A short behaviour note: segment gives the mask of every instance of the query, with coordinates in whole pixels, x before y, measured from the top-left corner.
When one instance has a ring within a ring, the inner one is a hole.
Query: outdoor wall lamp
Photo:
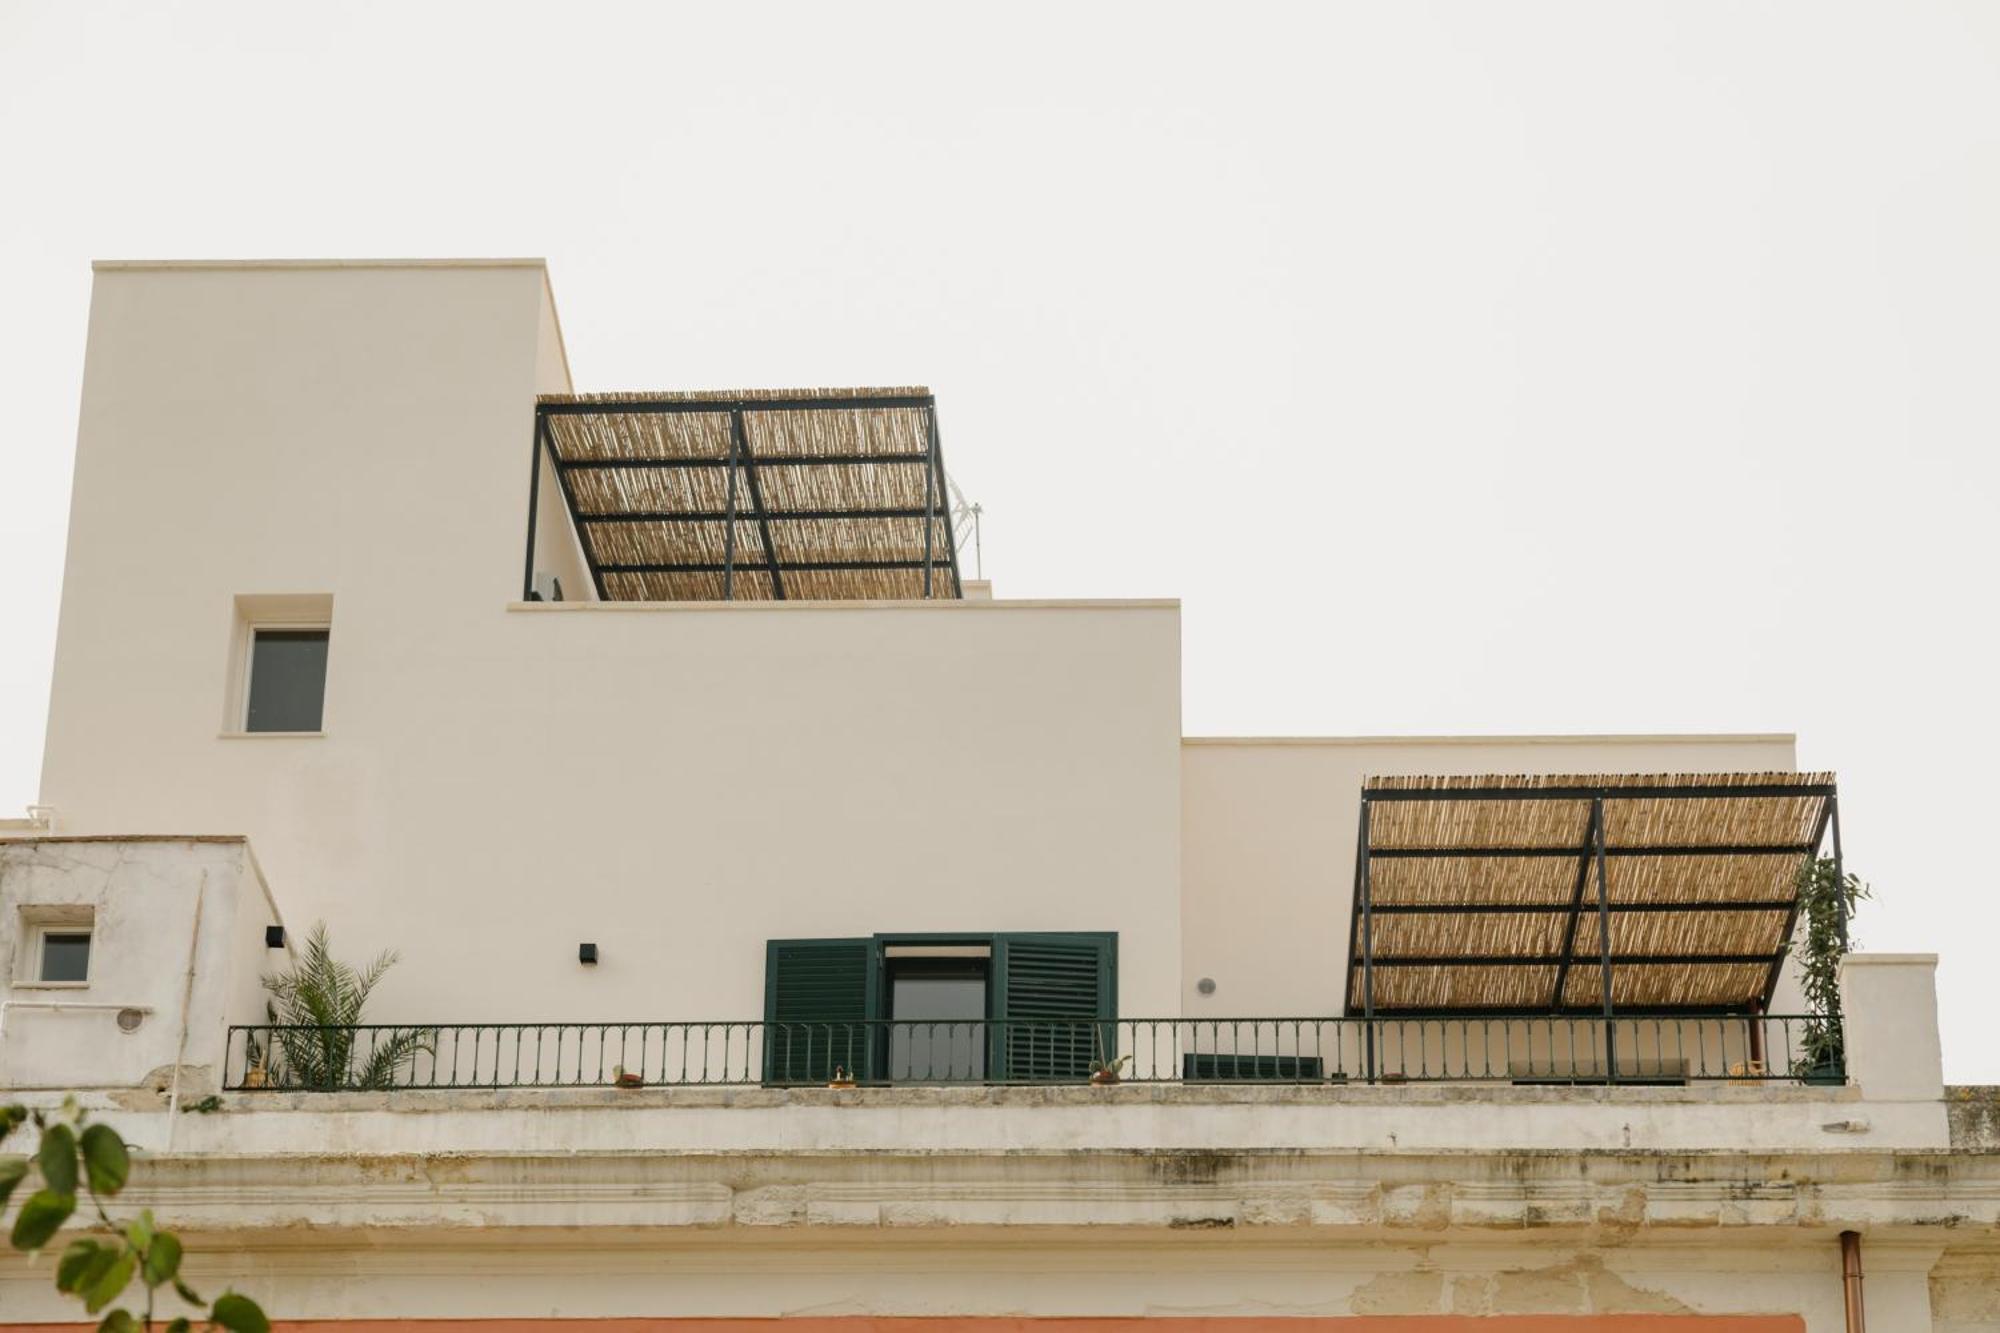
[[[599,961],[597,944],[588,942],[578,944],[578,960],[581,965],[596,965]]]

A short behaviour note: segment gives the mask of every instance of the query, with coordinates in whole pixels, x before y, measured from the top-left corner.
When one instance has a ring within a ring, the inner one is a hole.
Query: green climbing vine
[[[1797,876],[1797,889],[1804,940],[1794,953],[1802,990],[1810,1010],[1802,1035],[1801,1052],[1795,1073],[1840,1070],[1844,1064],[1844,1046],[1838,972],[1841,959],[1853,945],[1844,936],[1843,922],[1851,918],[1857,904],[1871,896],[1868,886],[1852,873],[1841,874],[1832,858],[1816,858],[1802,863]]]

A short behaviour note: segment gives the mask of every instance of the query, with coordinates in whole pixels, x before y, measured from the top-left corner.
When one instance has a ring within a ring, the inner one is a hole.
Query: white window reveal
[[[91,980],[95,918],[93,909],[86,905],[50,905],[25,905],[20,909],[18,939],[12,971],[15,984],[32,986],[82,987]]]

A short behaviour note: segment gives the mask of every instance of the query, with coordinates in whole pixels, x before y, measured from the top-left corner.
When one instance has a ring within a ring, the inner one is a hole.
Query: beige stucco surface
[[[248,833],[294,926],[327,919],[344,954],[403,953],[371,1013],[378,1019],[753,1018],[760,1015],[766,938],[902,931],[1118,930],[1122,1008],[1171,1013],[1179,988],[1178,608],[1173,603],[641,609],[519,605],[534,393],[566,383],[543,269],[522,266],[104,268],[97,274],[43,790],[63,832]],[[324,736],[240,738],[226,733],[236,597],[330,596],[332,631]],[[601,945],[596,969],[576,963],[583,941]]]

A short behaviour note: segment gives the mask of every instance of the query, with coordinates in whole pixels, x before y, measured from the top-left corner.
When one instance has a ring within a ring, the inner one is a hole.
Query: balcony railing
[[[229,1028],[224,1085],[230,1091],[655,1086],[674,1087],[993,1084],[1080,1085],[1108,1063],[1122,1082],[1296,1084],[1500,1083],[1562,1085],[1676,1085],[1700,1081],[1842,1083],[1838,1021],[1816,1016],[1680,1016],[1538,1017],[1363,1018],[1073,1019],[779,1023],[755,1021],[454,1024],[332,1027],[260,1025]]]

